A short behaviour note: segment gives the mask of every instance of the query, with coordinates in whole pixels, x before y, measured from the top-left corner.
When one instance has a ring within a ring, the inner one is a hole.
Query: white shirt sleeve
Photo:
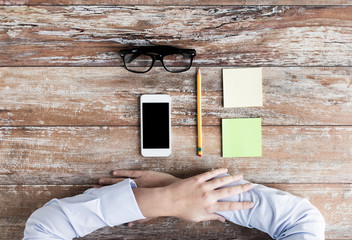
[[[279,190],[262,186],[264,185],[254,184],[253,190],[221,200],[222,201],[254,201],[254,207],[248,210],[231,211],[221,212],[217,213],[223,216],[228,220],[236,224],[250,228],[255,228],[267,233],[274,239],[284,240],[323,240],[325,231],[325,222],[323,217],[317,208],[316,208],[307,200]],[[247,183],[249,183],[243,180],[231,185],[237,185]]]
[[[144,218],[135,199],[132,189],[137,186],[132,179],[127,179],[122,182],[113,185],[100,188],[95,188],[89,189],[82,194],[72,197],[60,199],[54,199],[47,203],[41,208],[34,212],[27,221],[24,233],[24,239],[71,239],[77,237],[81,237],[90,233],[100,228],[107,226],[114,226]]]

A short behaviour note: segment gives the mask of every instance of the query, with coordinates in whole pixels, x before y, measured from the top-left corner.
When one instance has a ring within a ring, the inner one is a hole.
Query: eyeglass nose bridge
[[[160,60],[161,62],[161,58],[162,59],[164,55],[159,53],[146,53],[146,54],[151,56],[155,59],[153,60]]]
[[[161,64],[161,66],[163,66],[165,70],[169,71],[166,67],[164,63],[164,60],[163,59],[165,55],[161,54],[156,54],[154,55],[155,59],[155,60],[159,60]]]
[[[145,52],[147,53],[139,53],[142,54],[148,55],[152,58],[152,62],[150,68],[146,71],[142,73],[144,73],[149,72],[154,66],[156,60],[159,60],[161,62],[161,66],[163,66],[165,70],[169,71],[170,72],[165,65],[163,61],[163,59],[165,55],[158,53],[149,53]]]

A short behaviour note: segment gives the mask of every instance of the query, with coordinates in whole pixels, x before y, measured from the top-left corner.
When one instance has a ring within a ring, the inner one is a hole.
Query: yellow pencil
[[[202,156],[202,121],[201,102],[201,73],[199,67],[197,70],[197,114],[198,132],[198,156]]]

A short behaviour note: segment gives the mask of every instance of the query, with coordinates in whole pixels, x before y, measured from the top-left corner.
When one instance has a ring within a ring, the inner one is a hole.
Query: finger
[[[142,176],[143,175],[143,171],[135,170],[115,170],[114,172],[113,170],[113,175],[117,177],[121,177],[134,178],[138,178]]]
[[[195,177],[198,181],[203,182],[215,177],[219,175],[227,173],[228,169],[224,168],[219,168],[221,169],[218,169],[203,173],[195,176]]]
[[[101,188],[103,186],[99,185],[93,185],[93,188]]]
[[[248,184],[239,185],[228,187],[223,188],[216,190],[216,195],[217,199],[220,199],[235,195],[245,192],[249,191],[249,190],[253,189],[253,184],[251,183],[246,183]]]
[[[111,185],[116,183],[121,182],[126,179],[122,178],[100,178],[99,180],[99,184],[102,185]]]
[[[215,189],[226,185],[231,183],[236,182],[243,179],[243,177],[240,173],[239,175],[233,175],[217,178],[212,180],[208,182],[207,181],[207,185],[212,189]]]
[[[223,222],[225,222],[226,219],[222,216],[214,213],[213,214],[209,214],[201,219],[197,221],[206,221],[217,220]]]
[[[254,205],[254,203],[252,202],[218,202],[215,208],[217,212],[228,211],[232,211],[248,209],[252,208]]]
[[[127,226],[130,227],[136,224],[139,224],[147,222],[155,218],[146,218],[144,219],[143,219],[131,222],[128,223]]]

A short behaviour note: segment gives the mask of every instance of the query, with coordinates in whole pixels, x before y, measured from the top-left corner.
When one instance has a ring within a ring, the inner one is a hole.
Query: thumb
[[[220,221],[224,223],[226,219],[222,216],[214,213],[213,214],[209,214],[202,219],[202,221],[205,221],[216,220]]]

